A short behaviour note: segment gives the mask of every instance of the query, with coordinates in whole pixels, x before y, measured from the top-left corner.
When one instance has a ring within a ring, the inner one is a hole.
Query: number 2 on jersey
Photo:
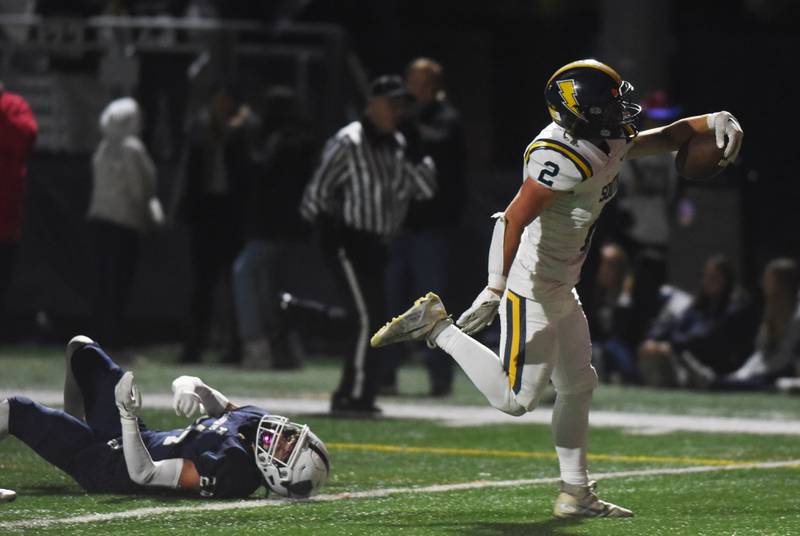
[[[538,181],[544,184],[549,187],[552,187],[554,181],[547,179],[543,178],[546,176],[555,177],[558,173],[560,169],[558,165],[550,161],[544,162],[544,166],[537,178]]]

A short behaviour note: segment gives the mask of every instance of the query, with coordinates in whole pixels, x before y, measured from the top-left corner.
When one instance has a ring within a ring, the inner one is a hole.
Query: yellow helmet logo
[[[579,104],[576,97],[576,90],[574,80],[569,79],[567,80],[561,80],[557,82],[562,100],[568,110],[578,117],[585,120],[585,118],[578,108]]]

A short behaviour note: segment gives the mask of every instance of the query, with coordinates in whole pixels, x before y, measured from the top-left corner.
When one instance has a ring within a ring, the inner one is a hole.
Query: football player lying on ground
[[[45,407],[19,395],[0,401],[0,439],[10,433],[25,443],[46,460],[67,473],[89,492],[142,493],[154,490],[176,490],[204,497],[225,498],[246,498],[262,485],[278,495],[291,498],[305,498],[317,491],[327,478],[329,471],[329,456],[323,443],[307,427],[253,406],[238,407],[197,377],[181,376],[172,383],[176,414],[189,417],[198,412],[205,414],[186,428],[167,431],[149,430],[137,415],[141,401],[132,373],[123,371],[94,341],[78,335],[67,344],[63,411]]]
[[[452,356],[493,407],[517,417],[535,408],[551,379],[557,393],[552,420],[553,437],[560,467],[561,488],[553,509],[557,517],[632,517],[632,511],[599,499],[588,477],[587,452],[589,406],[598,377],[591,363],[591,346],[588,327],[575,287],[590,244],[593,229],[604,205],[614,197],[617,189],[617,175],[623,160],[674,151],[695,135],[713,134],[723,157],[716,164],[723,167],[735,159],[742,141],[742,130],[734,117],[725,111],[680,120],[667,126],[638,133],[633,123],[642,108],[625,98],[633,87],[608,66],[595,60],[579,60],[558,69],[545,86],[545,100],[553,121],[526,147],[522,186],[503,214],[497,214],[488,260],[488,285],[454,325],[437,295],[430,293],[416,302],[413,307],[381,328],[371,339],[374,347],[406,340],[426,340]],[[470,336],[491,323],[499,308],[501,319],[500,357]]]

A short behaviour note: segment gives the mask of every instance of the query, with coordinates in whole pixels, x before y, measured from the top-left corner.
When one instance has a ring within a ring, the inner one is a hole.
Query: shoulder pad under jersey
[[[578,149],[567,142],[551,139],[541,138],[533,141],[525,151],[525,172],[526,176],[553,190],[562,191],[570,190],[593,175],[590,161],[579,153]]]

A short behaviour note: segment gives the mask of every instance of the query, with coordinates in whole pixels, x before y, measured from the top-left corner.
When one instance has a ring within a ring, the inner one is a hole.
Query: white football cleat
[[[11,502],[15,500],[17,495],[15,491],[7,489],[0,488],[0,503]]]
[[[70,360],[73,354],[78,350],[87,344],[91,344],[95,342],[90,338],[84,335],[77,335],[70,340],[67,344],[66,351],[67,360]]]
[[[429,344],[446,327],[452,323],[439,297],[435,293],[430,292],[423,297],[418,299],[410,309],[388,322],[373,335],[370,342],[372,347],[379,347],[399,342],[428,339]]]
[[[561,490],[555,502],[553,512],[556,517],[561,518],[606,517],[633,517],[633,511],[599,499],[596,493],[596,482],[592,481],[586,486],[573,485],[561,482]]]

